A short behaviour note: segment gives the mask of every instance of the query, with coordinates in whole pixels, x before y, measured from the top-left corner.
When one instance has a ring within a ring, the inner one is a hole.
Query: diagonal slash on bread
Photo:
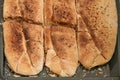
[[[89,69],[96,66],[105,64],[106,63],[110,60],[114,52],[116,43],[117,27],[117,16],[115,0],[107,0],[109,1],[101,0],[96,0],[98,1],[92,0],[77,0],[77,11],[78,15],[81,15],[78,18],[78,33],[77,31],[78,36],[77,43],[78,41],[79,58],[80,63],[85,67]]]
[[[6,20],[8,18],[12,19],[21,18],[26,21],[29,22],[27,21],[34,23],[39,23],[39,24],[44,22],[43,19],[43,0],[33,0],[35,1],[31,0],[4,0],[4,7],[3,14],[4,12],[3,16]]]
[[[8,62],[10,68],[15,72],[19,74],[26,75],[35,75],[37,74],[42,70],[44,62],[44,51],[46,52],[46,56],[45,65],[50,71],[60,76],[65,77],[69,77],[74,75],[78,66],[78,60],[85,68],[90,69],[96,66],[102,65],[108,62],[112,58],[114,51],[116,42],[117,28],[117,12],[116,7],[115,0],[43,0],[4,0],[4,4],[3,15],[5,21],[3,25],[4,35],[5,55]],[[45,51],[44,49],[45,46]]]
[[[76,38],[74,29],[62,26],[47,26],[45,29],[45,49],[47,53],[46,58],[46,62],[45,64],[50,70],[51,71],[63,77],[73,76],[75,73],[78,66],[78,56],[77,49]]]
[[[43,40],[43,30],[42,26],[37,25],[24,22],[20,22],[13,20],[8,21],[4,22],[3,27],[4,25],[3,31],[4,29],[4,34],[5,50],[5,54],[7,58],[8,63],[12,70],[17,73],[24,75],[33,75],[37,74],[42,70],[44,61],[44,57]]]

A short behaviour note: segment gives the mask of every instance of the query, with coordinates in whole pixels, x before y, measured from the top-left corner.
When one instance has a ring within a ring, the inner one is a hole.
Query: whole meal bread
[[[47,67],[53,72],[63,77],[66,77],[74,75],[78,66],[78,56],[77,47],[76,40],[75,31],[74,29],[62,26],[47,26],[45,29],[45,47],[46,47],[45,49],[47,53],[46,58],[46,64],[45,62],[46,67]]]
[[[3,15],[5,22],[3,23],[4,43],[4,50],[7,61],[10,68],[10,69],[16,73],[23,75],[35,75],[42,71],[45,61],[45,65],[49,71],[60,76],[65,77],[69,77],[74,75],[75,74],[78,67],[79,63],[83,65],[86,69],[90,69],[95,67],[96,66],[102,65],[108,62],[109,62],[113,55],[115,49],[117,34],[117,28],[118,24],[116,4],[115,0],[43,0],[4,0]]]
[[[44,57],[43,40],[43,28],[39,25],[32,24],[24,22],[20,22],[13,20],[8,20],[10,21],[5,21],[3,25],[4,26],[3,30],[4,34],[4,40],[5,44],[4,42],[5,50],[5,55],[7,59],[9,67],[15,72],[23,75],[33,75],[37,74],[42,70],[44,61]]]
[[[79,58],[80,63],[85,67],[89,69],[93,67],[107,63],[111,58],[114,52],[115,47],[116,43],[117,29],[117,13],[115,0],[77,0],[77,8],[78,16],[79,14],[78,21],[78,28],[77,37],[78,35],[77,43],[78,41]]]

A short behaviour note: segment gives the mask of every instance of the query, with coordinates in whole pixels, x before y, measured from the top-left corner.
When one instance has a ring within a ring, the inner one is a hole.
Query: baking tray
[[[33,76],[19,76],[19,77],[14,73],[11,71],[7,65],[7,62],[4,55],[4,44],[3,40],[2,25],[1,23],[3,22],[3,18],[2,14],[3,12],[3,0],[0,0],[0,79],[5,80],[120,80],[120,1],[118,0],[116,0],[117,7],[118,13],[118,17],[119,19],[118,24],[119,22],[118,27],[119,25],[118,29],[117,42],[115,51],[113,56],[110,62],[102,66],[97,67],[89,71],[83,68],[82,66],[78,67],[76,74],[72,77],[67,78],[57,77],[51,77],[48,75],[46,70],[44,66],[44,68],[43,71],[38,74],[39,75]],[[102,68],[102,72],[101,70]]]

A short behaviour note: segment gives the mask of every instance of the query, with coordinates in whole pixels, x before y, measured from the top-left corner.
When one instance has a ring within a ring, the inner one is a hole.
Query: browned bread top
[[[3,16],[5,19],[8,18],[21,18],[27,21],[31,21],[35,23],[43,23],[43,0],[33,0],[35,1],[31,0],[4,0],[4,3]]]
[[[57,23],[55,22],[62,23],[75,25],[76,23],[76,13],[75,4],[75,0],[45,0],[45,23],[48,24],[52,22],[53,22]]]
[[[108,1],[102,0],[77,0],[78,2],[77,6],[77,10],[78,14],[83,18],[79,18],[78,32],[79,31],[81,30],[81,26],[85,25],[88,31],[87,35],[88,34],[89,34],[95,45],[98,49],[101,54],[101,55],[96,57],[92,66],[93,67],[99,65],[101,65],[109,61],[111,58],[114,52],[115,48],[116,41],[117,29],[117,12],[116,7],[115,0],[106,0]],[[84,65],[84,62],[87,62],[85,61],[79,61],[82,62]],[[78,36],[80,36],[81,33],[80,32]],[[89,53],[83,53],[87,55]],[[103,60],[103,63],[100,62]],[[84,41],[85,43],[88,41]],[[81,43],[80,40],[79,43]],[[80,46],[80,44],[77,45]],[[79,54],[81,54],[80,52]],[[86,57],[85,55],[84,57]],[[85,38],[85,35],[84,36]]]
[[[4,31],[5,53],[7,59],[10,67],[14,72],[24,75],[34,75],[41,71],[43,66],[44,58],[44,54],[43,43],[44,45],[43,31],[42,24],[45,28],[45,50],[47,54],[46,55],[46,61],[45,65],[53,72],[61,76],[70,76],[74,75],[78,64],[78,57],[81,64],[88,69],[90,69],[93,67],[107,63],[111,58],[114,52],[116,42],[117,28],[117,12],[116,7],[115,0],[43,0],[4,0],[4,5],[3,16],[5,20],[3,27]],[[75,28],[77,25],[77,29]]]
[[[14,20],[10,20],[5,22],[4,22],[3,26],[4,34],[5,50],[5,55],[7,59],[8,63],[10,67],[13,71],[22,75],[34,75],[38,73],[42,70],[44,59],[43,41],[43,30],[41,26],[27,23],[18,22]],[[32,29],[35,29],[31,32],[34,34],[30,34],[30,32],[26,32]],[[24,35],[28,35],[27,37]],[[35,38],[32,36],[36,36]]]
[[[74,29],[62,26],[54,26],[50,27],[46,27],[45,30],[45,43],[47,55],[46,56],[46,65],[50,70],[51,71],[63,77],[73,76],[74,75],[78,65],[78,56],[77,49],[76,38]]]

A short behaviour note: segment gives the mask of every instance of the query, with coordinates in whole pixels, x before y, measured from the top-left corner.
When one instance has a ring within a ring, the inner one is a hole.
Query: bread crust
[[[46,61],[45,65],[54,73],[63,77],[68,77],[74,75],[78,65],[78,59],[79,57],[79,61],[85,68],[90,69],[96,66],[105,64],[106,63],[111,59],[114,53],[116,43],[117,33],[117,24],[118,24],[116,4],[115,5],[115,0],[43,0],[4,0],[4,4],[3,15],[5,21],[3,25],[4,34],[5,54],[6,57],[9,65],[12,70],[17,73],[23,75],[34,75],[38,73],[42,70],[44,62],[44,50],[43,46],[44,42],[43,35],[45,36],[45,50],[47,54],[46,55]],[[43,34],[43,29],[41,25],[45,26],[45,34]],[[77,25],[77,30],[76,28]]]
[[[22,18],[23,20],[30,21],[37,23],[43,23],[43,0],[33,0],[35,1],[29,0],[4,0],[4,5],[3,14],[5,19],[8,18]]]
[[[15,16],[19,17],[23,17],[21,15],[20,8],[18,4],[18,1],[20,0],[13,0],[15,1],[11,0],[4,0],[4,4],[3,8],[4,6],[3,11],[3,16],[4,18],[13,17],[17,17]]]
[[[93,67],[107,63],[106,62],[106,60],[99,49],[98,48],[94,41],[94,40],[91,35],[88,29],[87,30],[87,26],[84,22],[82,18],[83,17],[79,17],[79,21],[77,22],[79,22],[78,26],[77,39],[78,46],[79,58],[80,63],[85,67],[85,68],[90,69]]]
[[[51,27],[46,27],[45,32],[45,43],[47,55],[46,56],[46,64],[45,64],[50,70],[51,71],[54,73],[58,74],[60,76],[64,77],[73,76],[75,74],[78,64],[78,55],[77,51],[76,38],[74,29],[65,27],[63,26],[53,26]]]
[[[27,23],[15,21],[16,20],[11,20],[4,22],[3,26],[4,38],[5,51],[5,55],[7,59],[9,65],[12,70],[16,73],[23,75],[33,75],[37,74],[42,70],[44,61],[44,57],[43,40],[43,30],[41,26]],[[33,31],[30,33],[31,28]],[[32,37],[35,36],[37,37]],[[30,32],[27,32],[28,31]]]
[[[82,20],[83,18],[82,24],[84,21],[84,25],[85,24],[88,31],[91,36],[93,41],[97,48],[98,48],[99,52],[101,52],[101,55],[97,56],[95,60],[93,61],[95,61],[92,66],[93,67],[104,64],[110,60],[114,52],[116,43],[117,29],[117,16],[115,0],[107,0],[109,1],[101,0],[76,0],[80,3],[76,5],[79,7],[77,7],[77,11],[80,16],[81,14]],[[80,30],[81,26],[84,26],[79,22],[80,25],[78,27],[78,31]],[[85,62],[87,61],[82,61],[83,65],[84,63]],[[100,63],[103,61],[105,63]],[[83,53],[86,54],[87,56],[87,53]],[[80,44],[77,45],[80,46]],[[79,21],[81,21],[80,19]],[[85,40],[84,42],[86,42]],[[80,52],[79,54],[81,54]],[[85,67],[87,67],[86,65]],[[80,36],[80,33],[79,34]]]
[[[57,22],[58,23],[62,23],[74,25],[76,24],[76,13],[75,4],[75,0],[45,0],[45,23],[48,24],[53,22],[56,23]]]

